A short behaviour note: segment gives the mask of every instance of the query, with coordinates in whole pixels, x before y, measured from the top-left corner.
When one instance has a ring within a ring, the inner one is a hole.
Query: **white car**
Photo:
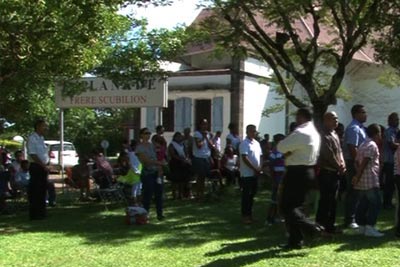
[[[49,158],[50,160],[49,165],[50,171],[53,171],[58,172],[61,170],[61,166],[59,161],[60,141],[47,140],[45,143],[46,144],[48,148]],[[64,141],[63,143],[64,147],[63,152],[63,158],[64,168],[69,167],[71,167],[77,164],[78,164],[78,160],[79,158],[74,146],[71,142]]]

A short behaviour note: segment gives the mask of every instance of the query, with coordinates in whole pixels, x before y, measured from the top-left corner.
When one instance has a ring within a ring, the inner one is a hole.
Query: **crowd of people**
[[[312,121],[313,115],[309,108],[300,108],[296,114],[296,121],[292,123],[289,135],[275,134],[271,143],[267,133],[261,141],[255,125],[247,125],[244,138],[239,137],[237,124],[229,124],[229,133],[226,138],[226,146],[222,148],[220,131],[213,134],[208,131],[209,125],[206,119],[199,121],[192,136],[190,128],[174,134],[169,145],[165,139],[163,126],[157,126],[154,134],[147,128],[140,129],[140,140],[124,143],[118,159],[118,172],[99,151],[93,154],[97,172],[92,172],[88,167],[89,158],[80,158],[79,164],[70,170],[70,182],[81,189],[81,199],[90,198],[90,176],[103,188],[112,183],[116,173],[118,181],[126,185],[131,205],[142,206],[148,213],[153,199],[155,199],[157,220],[163,220],[164,183],[166,178],[171,184],[173,199],[188,199],[205,200],[206,182],[211,180],[221,186],[237,186],[241,193],[241,215],[243,224],[253,224],[253,205],[260,177],[269,177],[271,181],[271,200],[266,216],[267,224],[284,221],[288,236],[287,249],[301,248],[305,236],[325,235],[330,236],[342,233],[342,228],[336,224],[337,199],[344,198],[343,226],[357,231],[366,236],[379,237],[385,235],[376,228],[380,208],[393,209],[393,196],[396,188],[400,190],[400,149],[399,118],[397,112],[388,115],[388,128],[373,123],[366,127],[367,113],[363,105],[354,105],[351,110],[352,122],[345,128],[334,111],[323,115],[323,125],[316,127]],[[12,188],[26,188],[29,198],[29,212],[31,220],[46,218],[46,204],[55,205],[55,186],[48,179],[48,156],[43,136],[48,124],[43,119],[35,123],[35,130],[28,140],[29,161],[24,159],[21,151],[15,152],[15,161],[10,167],[13,179],[9,179]],[[305,208],[308,193],[313,190],[319,191],[318,209],[314,220],[309,217],[309,211]],[[400,223],[396,220],[396,236],[400,237]]]
[[[304,108],[297,111],[295,122],[291,124],[291,132],[287,135],[275,134],[271,143],[267,134],[261,141],[255,125],[246,125],[246,136],[242,139],[238,134],[237,126],[230,123],[225,148],[221,149],[221,131],[214,135],[209,132],[207,120],[200,120],[192,137],[189,129],[185,129],[184,133],[176,132],[169,146],[163,136],[163,126],[158,126],[152,138],[147,128],[142,129],[140,147],[135,152],[143,166],[141,180],[143,184],[143,205],[148,211],[152,195],[156,195],[157,217],[163,219],[162,208],[163,175],[172,183],[173,198],[195,198],[201,201],[204,197],[206,181],[213,179],[224,185],[237,184],[241,192],[241,214],[244,225],[253,223],[253,205],[260,177],[270,177],[272,186],[270,206],[266,215],[268,225],[284,220],[289,238],[285,247],[290,249],[302,247],[305,235],[320,235],[331,236],[342,233],[344,227],[354,229],[365,236],[380,237],[384,235],[375,227],[382,204],[385,209],[393,208],[393,197],[395,185],[399,186],[400,162],[400,149],[398,149],[398,116],[395,112],[389,115],[387,129],[377,124],[372,124],[367,127],[363,125],[367,118],[366,109],[361,105],[354,105],[351,111],[352,121],[346,128],[339,122],[336,112],[327,112],[323,118],[323,125],[317,129],[312,121],[313,115],[309,109]],[[308,192],[319,191],[318,208],[316,212],[315,220],[310,219],[306,206]],[[337,200],[343,196],[344,202],[344,218],[343,227],[339,227],[336,223]],[[190,187],[191,181],[195,181],[194,193]],[[396,235],[400,237],[400,228],[396,227]]]

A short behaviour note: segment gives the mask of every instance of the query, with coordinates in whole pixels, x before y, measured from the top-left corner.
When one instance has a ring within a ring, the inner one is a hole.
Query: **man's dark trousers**
[[[281,206],[289,236],[288,245],[300,245],[303,240],[303,234],[313,234],[316,228],[316,224],[308,218],[306,216],[304,212],[304,203],[308,192],[312,187],[315,182],[315,169],[311,166],[296,165],[298,166],[287,166],[287,171],[283,181],[283,188],[281,202]]]
[[[46,196],[48,177],[48,171],[40,165],[36,163],[31,163],[29,169],[30,175],[30,179],[28,188],[29,210],[29,217],[33,220],[38,219],[42,219],[46,217]]]
[[[242,216],[247,217],[251,217],[252,215],[252,210],[254,201],[254,197],[257,191],[258,185],[258,178],[257,176],[253,176],[251,177],[241,177],[242,185],[242,193],[241,206],[241,210]]]
[[[319,183],[320,196],[318,209],[316,217],[316,221],[325,228],[326,232],[334,233],[335,231],[336,210],[337,202],[337,196],[339,184],[339,174],[335,171],[321,169],[318,179]]]

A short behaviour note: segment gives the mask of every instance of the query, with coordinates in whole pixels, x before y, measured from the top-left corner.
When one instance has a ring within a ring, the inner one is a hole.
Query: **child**
[[[222,150],[221,149],[221,136],[222,132],[221,131],[217,131],[215,135],[212,139],[212,142],[216,151],[217,153],[218,151],[218,155],[221,154]]]
[[[152,141],[156,151],[157,161],[164,162],[166,162],[166,156],[167,150],[165,145],[165,141],[161,136],[155,135],[154,137],[153,135]],[[162,184],[163,178],[166,171],[166,167],[160,166],[158,168],[158,173],[157,182],[158,184]]]
[[[135,153],[137,142],[134,140],[132,140],[130,146],[130,151],[128,154],[130,162],[131,169],[135,175],[135,178],[133,182],[132,189],[132,193],[133,205],[137,206],[141,206],[141,199],[140,201],[141,195],[141,190],[142,184],[140,180],[140,176],[142,168],[142,166],[138,158]]]
[[[379,179],[380,167],[380,160],[379,162],[380,155],[378,145],[381,141],[381,131],[379,125],[375,124],[370,124],[366,130],[368,138],[362,143],[358,149],[356,159],[356,175],[353,177],[352,182],[355,192],[355,194],[359,202],[356,214],[356,221],[359,226],[359,231],[366,236],[375,237],[381,237],[385,235],[377,230],[376,230],[375,226],[380,209],[381,204]]]
[[[227,185],[235,184],[236,180],[240,178],[239,165],[238,156],[234,154],[234,150],[232,146],[230,145],[225,148],[225,152],[223,157],[222,160],[222,170],[223,174],[226,178],[226,181]]]
[[[136,141],[132,140],[130,145],[129,152],[123,151],[120,154],[118,161],[120,168],[120,175],[116,180],[124,185],[124,193],[128,194],[128,189],[129,191],[131,203],[128,203],[132,206],[140,206],[141,204],[139,199],[141,194],[141,186],[140,177],[142,166],[134,151],[135,151],[137,145]]]
[[[274,144],[269,155],[269,162],[271,171],[272,181],[271,200],[271,204],[268,211],[267,220],[267,224],[273,224],[276,222],[276,218],[278,214],[278,193],[279,189],[285,170],[285,163],[283,154],[277,150],[277,146],[281,140],[282,140],[286,137],[282,134],[277,134],[273,136],[273,140]]]
[[[15,173],[13,185],[13,189],[23,189],[28,187],[29,182],[30,178],[29,169],[29,161],[27,160],[22,160],[20,164],[20,170]]]
[[[80,157],[78,161],[78,164],[72,167],[71,176],[72,182],[72,186],[80,189],[80,201],[86,201],[91,200],[90,195],[90,181],[89,183],[90,175],[90,168],[88,165],[89,159],[86,157]]]

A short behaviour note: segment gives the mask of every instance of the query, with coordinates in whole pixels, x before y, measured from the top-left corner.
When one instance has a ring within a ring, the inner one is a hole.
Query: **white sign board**
[[[101,143],[101,147],[104,149],[108,149],[109,145],[109,142],[106,140],[102,140]]]
[[[129,84],[119,85],[114,84],[111,80],[95,77],[89,77],[83,78],[80,81],[84,82],[86,89],[83,93],[72,96],[63,96],[63,86],[56,86],[56,103],[57,107],[62,108],[84,107],[87,108],[120,108],[143,107],[167,107],[168,99],[168,84],[166,79],[154,78],[133,81]]]

